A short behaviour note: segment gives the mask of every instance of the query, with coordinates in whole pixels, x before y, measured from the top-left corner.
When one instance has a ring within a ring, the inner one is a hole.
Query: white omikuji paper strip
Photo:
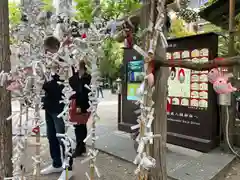
[[[146,148],[145,148],[148,144],[152,144],[153,142],[153,138],[161,138],[161,135],[154,135],[152,131],[152,123],[154,119],[153,114],[154,113],[153,102],[151,103],[151,107],[147,107],[149,106],[145,101],[148,95],[147,90],[145,90],[145,87],[149,85],[148,84],[146,80],[141,84],[141,85],[140,89],[138,91],[139,95],[142,95],[142,99],[136,103],[140,106],[141,113],[137,120],[139,124],[132,127],[131,129],[138,129],[139,127],[139,134],[136,139],[138,143],[137,155],[134,161],[134,163],[138,165],[137,169],[135,170],[135,174],[140,174],[144,173],[141,171],[148,171],[152,168],[154,168],[156,164],[156,160],[148,155],[147,156],[147,152],[145,152]],[[157,9],[159,13],[155,27],[152,22],[148,23],[152,26],[147,27],[150,28],[150,32],[155,31],[156,31],[156,35],[155,39],[150,40],[150,46],[148,50],[148,53],[153,53],[156,47],[157,40],[160,35],[161,42],[164,48],[168,47],[167,46],[167,42],[165,36],[163,35],[164,17],[164,9],[163,3],[166,1],[163,1],[159,0],[157,4]],[[134,49],[144,56],[144,57],[148,57],[148,56],[146,52],[136,45],[134,45]],[[141,132],[143,131],[144,133]]]
[[[26,121],[32,121],[33,127],[29,130],[26,123],[22,125],[20,117],[25,114],[28,118],[28,109],[22,109],[21,112],[12,114],[8,119],[9,120],[15,117],[19,118],[17,121],[18,127],[17,126],[18,133],[13,139],[15,143],[13,160],[14,170],[13,176],[5,179],[19,179],[20,175],[24,177],[23,169],[24,165],[22,161],[22,157],[27,147],[27,137],[32,134],[32,130],[42,124],[40,115],[42,91],[42,86],[45,81],[51,80],[51,74],[56,73],[56,62],[59,67],[58,71],[65,87],[63,90],[63,100],[59,103],[64,103],[65,107],[63,112],[58,115],[65,120],[66,130],[71,124],[69,120],[68,110],[70,102],[69,99],[74,93],[69,85],[68,80],[72,73],[72,66],[77,67],[80,59],[86,58],[89,66],[87,67],[91,74],[92,78],[90,86],[86,86],[90,91],[89,95],[90,105],[89,111],[91,112],[90,121],[93,125],[87,138],[91,138],[92,146],[88,153],[88,157],[82,162],[90,161],[94,168],[96,175],[101,177],[95,163],[98,152],[95,148],[95,142],[98,138],[95,133],[96,122],[99,118],[97,113],[98,101],[96,97],[97,88],[99,84],[100,74],[97,65],[97,60],[102,53],[101,44],[105,38],[113,35],[119,23],[113,20],[106,22],[100,18],[94,18],[93,22],[88,29],[83,28],[82,22],[78,22],[78,33],[86,33],[87,37],[84,39],[71,37],[71,24],[68,20],[72,18],[73,13],[72,9],[71,0],[57,0],[55,3],[56,14],[47,19],[47,13],[43,12],[39,9],[43,5],[41,1],[28,2],[26,7],[22,8],[27,20],[15,27],[11,31],[11,35],[17,42],[14,46],[18,49],[17,56],[18,65],[9,72],[0,72],[0,86],[3,86],[10,81],[13,82],[7,87],[19,101],[27,107],[35,109],[34,117]],[[43,44],[45,37],[51,34],[55,34],[62,44],[57,53],[53,54],[45,54]],[[40,153],[32,157],[34,170],[34,174],[38,173],[41,161]],[[71,42],[68,46],[62,45],[66,38],[70,38]],[[63,140],[67,147],[69,138],[65,133]],[[57,23],[58,15],[63,19],[63,23]],[[71,155],[70,148],[66,148],[66,154]],[[106,29],[111,29],[110,34],[106,34]],[[69,159],[65,159],[64,164],[68,164]],[[35,145],[40,147],[40,142],[36,142]],[[60,56],[65,62],[59,61]],[[25,133],[22,138],[20,133]],[[69,141],[72,147],[73,141]]]

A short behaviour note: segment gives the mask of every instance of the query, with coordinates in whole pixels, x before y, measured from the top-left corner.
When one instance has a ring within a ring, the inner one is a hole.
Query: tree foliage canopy
[[[48,11],[53,11],[54,7],[53,9],[53,5],[52,0],[42,0],[43,4],[44,2],[43,10]]]
[[[123,55],[123,51],[121,47],[121,44],[117,42],[112,39],[109,38],[104,41],[104,43],[102,47],[104,52],[100,62],[100,70],[103,77],[108,77],[113,79],[117,77],[119,75],[120,71],[120,66],[122,62]],[[121,2],[120,2],[113,0],[102,0],[100,5],[101,11],[101,15],[105,20],[115,19],[127,14],[141,7],[141,5],[138,0],[121,0]],[[90,22],[93,20],[92,13],[94,9],[94,1],[92,0],[74,0],[76,4],[76,15],[75,17],[77,20]]]
[[[9,2],[8,4],[9,10],[9,19],[10,25],[16,25],[20,23],[21,19],[21,12],[19,7],[17,3],[13,2]]]
[[[139,0],[121,0],[121,2],[113,0],[102,0],[101,3],[101,16],[106,19],[108,20],[111,19],[115,19],[120,17],[121,16],[140,8],[141,7],[141,3],[140,5]],[[74,17],[78,20],[84,20],[88,22],[90,22],[93,20],[92,13],[93,9],[94,11],[94,1],[92,0],[74,0],[74,1],[76,4],[76,17]]]
[[[103,77],[107,77],[114,78],[118,77],[120,74],[120,65],[122,64],[123,50],[121,47],[121,44],[111,39],[106,39],[104,44],[103,47],[104,54],[100,62],[100,71]]]
[[[171,27],[169,35],[171,37],[180,37],[189,36],[194,34],[194,32],[190,32],[186,30],[188,29],[185,28],[184,20],[180,19],[182,18],[178,18],[173,20],[172,19],[171,26]]]

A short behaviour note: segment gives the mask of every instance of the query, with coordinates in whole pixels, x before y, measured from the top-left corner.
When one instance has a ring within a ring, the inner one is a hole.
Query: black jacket
[[[69,79],[69,83],[71,87],[76,93],[70,98],[75,99],[76,99],[76,104],[78,108],[81,108],[81,112],[84,113],[86,113],[88,108],[90,107],[89,102],[88,93],[91,91],[85,87],[85,83],[86,85],[90,85],[91,79],[91,75],[90,75],[87,73],[83,74],[80,78],[77,72]]]
[[[60,113],[62,112],[65,105],[63,104],[65,103],[59,103],[60,100],[62,100],[62,95],[63,97],[62,91],[64,87],[64,85],[61,85],[57,82],[60,81],[61,81],[58,75],[55,75],[51,77],[53,78],[51,81],[45,82],[43,86],[43,90],[45,91],[45,95],[43,98],[43,108],[47,111],[51,113]]]

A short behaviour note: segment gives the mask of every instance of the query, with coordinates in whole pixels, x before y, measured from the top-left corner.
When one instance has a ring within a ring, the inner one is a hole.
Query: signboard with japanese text
[[[209,151],[218,145],[219,133],[219,124],[217,98],[216,94],[214,92],[212,85],[208,83],[207,76],[207,71],[200,72],[182,68],[169,67],[171,73],[168,82],[169,91],[168,95],[167,120],[168,135],[167,140],[170,143],[189,148],[205,152]],[[118,129],[127,132],[132,132],[131,127],[132,126],[137,124],[137,116],[134,112],[140,108],[135,104],[136,100],[136,93],[132,87],[132,83],[137,83],[136,87],[140,85],[142,62],[143,58],[133,49],[129,49],[125,48],[124,51],[122,75],[122,87],[121,122],[118,123]],[[197,63],[207,61],[217,57],[217,52],[218,36],[212,33],[168,40],[167,58],[169,61],[174,60],[189,60]],[[138,64],[136,69],[136,64]]]
[[[208,81],[207,75],[209,71],[196,71],[183,68],[170,67],[170,76],[168,82],[168,103],[171,107],[168,113],[168,142],[194,149],[206,152],[217,146],[218,130],[218,117],[217,98],[212,86]],[[181,61],[186,60],[197,63],[208,61],[217,57],[218,37],[216,34],[212,33],[198,35],[169,40],[169,46],[167,52],[167,57],[168,61],[175,60]]]

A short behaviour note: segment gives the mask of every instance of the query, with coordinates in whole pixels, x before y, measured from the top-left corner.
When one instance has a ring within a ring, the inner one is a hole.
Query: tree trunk
[[[12,155],[12,125],[11,121],[8,121],[5,119],[11,115],[11,96],[10,92],[7,91],[5,87],[0,87],[0,142],[0,178],[1,180],[5,177],[11,177],[12,175],[12,163],[11,159]],[[0,71],[5,70],[3,71],[9,72],[11,67],[10,60],[9,36],[9,28],[8,7],[8,0],[0,0]]]
[[[160,134],[162,138],[154,138],[154,143],[150,147],[150,154],[156,161],[156,168],[152,169],[148,177],[149,180],[167,180],[166,153],[167,147],[166,149],[167,131],[167,117],[166,110],[167,94],[168,88],[167,83],[169,75],[169,69],[164,67],[159,69],[155,73],[155,89],[152,95],[152,98],[155,104],[154,105],[155,110],[154,119],[152,127],[153,134]],[[152,22],[155,23],[157,16],[157,11],[156,7],[157,3],[153,1],[151,1],[150,5],[146,6],[149,2],[148,0],[144,0],[143,3],[146,7],[142,9],[141,16],[141,25],[143,29],[147,27],[149,22],[149,14]],[[161,43],[160,37],[158,38],[157,45],[155,51],[155,60],[161,59],[165,59],[166,55],[166,50]],[[147,36],[143,41],[143,45],[145,45],[149,39],[146,38],[151,38],[151,36]],[[149,49],[143,48],[147,51]]]
[[[152,124],[153,130],[153,134],[160,134],[162,138],[154,138],[154,142],[151,149],[152,150],[151,154],[156,160],[156,168],[152,169],[151,178],[149,179],[154,180],[167,180],[166,154],[167,148],[166,149],[167,133],[167,118],[166,109],[167,97],[168,87],[167,83],[169,75],[169,69],[164,67],[162,67],[156,71],[155,78],[156,80],[155,89],[153,93],[153,101],[155,102],[154,106],[155,110],[155,115],[153,125]],[[160,57],[164,59],[166,58],[166,51],[164,47],[163,49],[159,37],[158,41],[158,45],[156,49],[156,59],[160,59]]]

